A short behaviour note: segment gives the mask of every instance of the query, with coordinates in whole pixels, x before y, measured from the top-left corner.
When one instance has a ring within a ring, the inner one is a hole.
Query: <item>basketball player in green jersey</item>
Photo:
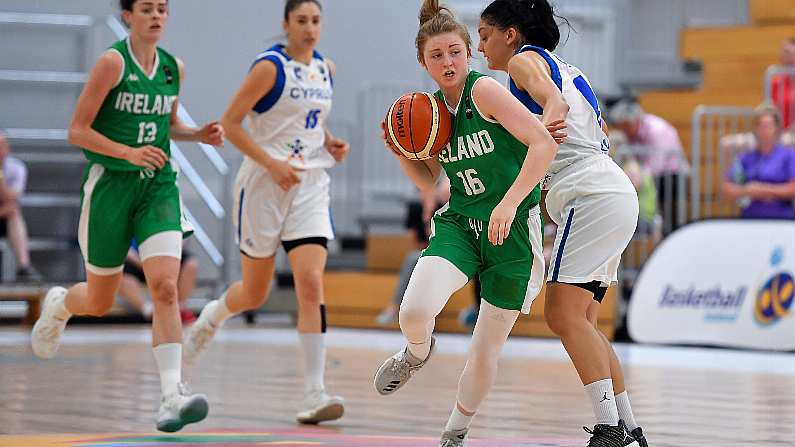
[[[482,301],[467,362],[459,382],[457,401],[441,439],[442,447],[462,446],[471,420],[488,391],[496,374],[498,356],[520,312],[527,313],[542,285],[544,276],[539,183],[556,154],[557,144],[545,127],[507,90],[493,79],[468,69],[468,61],[471,54],[471,40],[466,28],[457,21],[448,9],[439,6],[438,0],[425,0],[420,13],[420,27],[416,41],[419,60],[440,88],[436,94],[455,116],[451,141],[436,159],[418,162],[400,158],[401,168],[422,191],[432,188],[443,168],[451,183],[451,201],[433,216],[430,242],[414,270],[402,302],[399,315],[401,329],[408,342],[406,347],[385,361],[376,373],[374,386],[383,395],[391,394],[405,384],[415,372],[425,365],[432,354],[436,342],[432,335],[434,320],[454,292],[464,286],[475,273],[480,276]]]
[[[204,419],[208,411],[207,400],[203,395],[191,394],[181,382],[181,327],[177,296],[177,285],[183,236],[191,233],[185,221],[174,169],[171,163],[169,149],[170,139],[196,141],[217,145],[223,142],[223,129],[215,122],[198,129],[189,128],[177,118],[178,98],[183,72],[183,63],[157,46],[168,18],[168,2],[164,0],[121,0],[122,17],[131,30],[129,38],[114,44],[102,55],[93,69],[78,101],[69,132],[69,142],[82,148],[89,162],[84,175],[79,233],[79,241],[85,262],[88,280],[69,288],[56,287],[47,292],[42,313],[32,332],[32,348],[37,356],[47,359],[55,355],[61,335],[71,315],[102,316],[111,308],[122,277],[123,263],[132,238],[138,242],[144,271],[154,304],[152,335],[154,355],[160,373],[162,397],[157,422],[158,430],[170,432],[180,430],[184,425]]]

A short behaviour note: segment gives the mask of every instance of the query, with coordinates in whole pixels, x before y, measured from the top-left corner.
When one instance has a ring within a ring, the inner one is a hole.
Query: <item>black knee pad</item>
[[[321,333],[326,333],[327,331],[326,313],[326,309],[325,304],[320,304],[321,325]]]
[[[594,294],[593,299],[601,304],[606,294],[608,287],[602,286],[600,281],[593,281],[586,283],[566,283],[559,281],[548,281],[553,282],[568,284],[588,291]]]
[[[292,250],[300,246],[305,245],[313,244],[314,245],[319,245],[326,249],[328,244],[328,239],[324,237],[307,237],[309,238],[295,239],[297,240],[282,241],[282,245],[286,252],[288,253]]]

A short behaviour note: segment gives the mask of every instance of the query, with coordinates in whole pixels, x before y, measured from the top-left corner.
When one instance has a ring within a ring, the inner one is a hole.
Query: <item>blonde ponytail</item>
[[[421,27],[426,23],[433,19],[435,16],[441,12],[442,8],[440,7],[439,0],[424,0],[419,13],[419,23]]]
[[[468,31],[464,25],[457,21],[451,10],[447,7],[440,4],[439,0],[424,0],[418,15],[420,25],[415,42],[417,53],[418,61],[424,64],[423,50],[428,39],[437,35],[448,33],[456,33],[463,39],[466,45],[468,52],[471,51],[471,38]]]

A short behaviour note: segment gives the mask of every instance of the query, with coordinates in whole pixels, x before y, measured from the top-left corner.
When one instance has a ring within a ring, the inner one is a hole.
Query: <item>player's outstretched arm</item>
[[[544,112],[542,120],[546,126],[556,121],[565,120],[569,110],[569,106],[565,101],[561,92],[555,84],[551,77],[549,64],[536,52],[523,52],[512,57],[508,64],[508,73],[517,85],[526,92],[543,108]]]
[[[507,90],[492,78],[481,78],[473,88],[473,101],[480,112],[497,121],[518,140],[528,145],[528,150],[519,174],[500,202],[493,211],[489,223],[489,241],[499,246],[508,235],[517,207],[540,182],[555,157],[558,145],[542,123]]]
[[[404,157],[386,136],[386,124],[383,120],[380,125],[382,132],[381,137],[385,145],[395,156],[404,172],[409,178],[421,191],[430,193],[434,191],[442,170],[440,163],[436,159],[424,160],[410,160]]]
[[[298,170],[290,166],[287,162],[274,159],[263,150],[243,127],[242,123],[247,114],[251,111],[256,103],[272,89],[276,82],[277,70],[275,63],[268,60],[262,60],[252,68],[222,116],[221,123],[224,129],[227,139],[245,155],[256,162],[270,173],[276,183],[285,191],[301,181],[297,174]]]

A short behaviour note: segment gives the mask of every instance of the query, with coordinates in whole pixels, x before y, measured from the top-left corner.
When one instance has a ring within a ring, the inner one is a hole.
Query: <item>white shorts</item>
[[[545,203],[549,215],[558,226],[547,276],[548,281],[577,284],[599,281],[605,287],[617,282],[617,273],[621,255],[629,243],[635,231],[639,211],[637,193],[625,173],[607,155],[597,155],[569,166],[553,176],[550,181]]]
[[[287,191],[283,191],[274,181],[265,169],[251,166],[244,162],[236,179],[234,193],[235,200],[233,212],[233,220],[236,231],[236,241],[242,253],[254,258],[265,258],[274,256],[281,242],[314,237],[322,237],[330,240],[334,238],[332,221],[329,207],[330,201],[329,187],[330,179],[325,169],[315,169],[299,172],[301,182]]]

